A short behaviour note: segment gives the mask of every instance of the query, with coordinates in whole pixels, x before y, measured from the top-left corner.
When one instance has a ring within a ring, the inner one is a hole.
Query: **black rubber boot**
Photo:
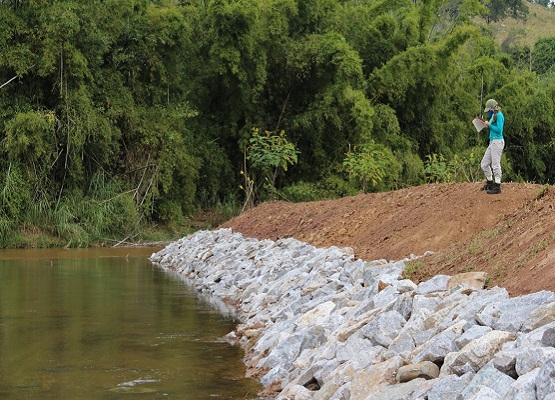
[[[486,192],[489,194],[497,194],[501,193],[501,190],[500,185],[501,184],[493,182],[491,188]]]
[[[493,182],[493,180],[487,180],[483,187],[482,185],[480,190],[483,191],[488,191],[492,188]]]

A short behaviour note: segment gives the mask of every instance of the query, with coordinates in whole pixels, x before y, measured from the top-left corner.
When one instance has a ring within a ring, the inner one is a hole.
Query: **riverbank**
[[[371,193],[331,200],[299,203],[277,202],[264,203],[219,226],[232,229],[248,237],[275,240],[279,238],[291,237],[318,247],[340,246],[352,248],[358,258],[368,261],[379,259],[397,260],[430,250],[435,253],[411,265],[411,279],[419,283],[440,274],[451,275],[471,271],[483,271],[488,273],[488,285],[505,287],[513,297],[543,290],[555,291],[555,220],[552,216],[555,205],[555,191],[552,187],[525,183],[503,183],[502,193],[493,197],[482,191],[480,183],[451,183],[447,184],[431,184],[405,188],[390,192]]]
[[[38,227],[21,227],[11,232],[5,233],[4,237],[0,239],[0,248],[11,249],[44,249],[67,248],[105,248],[134,247],[163,247],[186,235],[190,234],[198,230],[209,230],[227,221],[236,214],[230,211],[225,213],[215,209],[211,211],[199,211],[182,224],[178,226],[169,224],[164,225],[147,223],[143,224],[138,231],[108,237],[108,235],[101,237],[87,233],[89,228],[83,227],[82,235],[64,235],[52,229],[42,229]]]
[[[241,323],[227,338],[245,348],[248,372],[259,379],[266,388],[264,396],[281,400],[326,399],[376,400],[415,399],[440,400],[495,399],[555,399],[555,294],[549,290],[511,298],[505,288],[483,289],[487,275],[476,272],[454,276],[440,275],[418,284],[404,278],[405,265],[409,258],[393,262],[382,260],[366,262],[355,258],[351,248],[317,248],[295,239],[263,240],[251,239],[227,229],[213,231],[200,231],[175,241],[150,257],[151,261],[159,266],[176,271],[191,282],[199,293],[221,300],[233,307]]]

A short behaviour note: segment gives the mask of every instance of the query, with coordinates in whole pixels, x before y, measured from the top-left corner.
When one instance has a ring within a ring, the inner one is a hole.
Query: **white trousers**
[[[481,167],[486,177],[486,179],[490,181],[493,180],[497,183],[501,183],[502,174],[501,165],[501,160],[502,154],[505,144],[504,139],[497,139],[491,141],[485,153],[481,162]]]

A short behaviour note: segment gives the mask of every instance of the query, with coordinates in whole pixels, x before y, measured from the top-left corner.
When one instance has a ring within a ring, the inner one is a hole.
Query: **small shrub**
[[[404,277],[408,279],[412,279],[418,271],[424,267],[424,263],[421,261],[413,261],[405,263]]]
[[[359,193],[359,189],[357,185],[350,181],[345,179],[341,176],[336,174],[332,174],[318,182],[317,186],[322,192],[324,198],[329,199],[339,198],[347,196],[353,196]]]
[[[425,168],[424,170],[426,178],[429,183],[448,183],[452,181],[452,171],[450,166],[445,159],[443,155],[434,154],[426,156]]]
[[[483,149],[474,147],[467,150],[460,154],[456,154],[451,161],[450,164],[453,171],[453,180],[457,182],[476,182],[481,180],[483,176],[483,172],[480,166],[481,159],[483,155]]]
[[[222,201],[218,201],[214,207],[214,211],[222,216],[222,221],[226,221],[239,215],[241,210],[241,205],[236,198],[227,198]]]
[[[540,241],[534,244],[528,253],[526,258],[528,259],[533,257],[537,254],[544,250],[549,244],[549,241],[546,239],[541,239]]]
[[[549,185],[547,184],[543,185],[536,191],[536,199],[538,200],[545,196],[548,192]]]
[[[365,192],[369,188],[373,188],[378,187],[383,180],[393,164],[396,160],[391,150],[383,145],[372,141],[369,143],[356,147],[347,153],[343,162],[343,168],[350,176],[358,182],[362,191]],[[399,164],[398,169],[401,169]]]
[[[284,188],[280,191],[281,195],[287,200],[293,202],[302,202],[315,201],[322,200],[326,198],[326,192],[319,187],[318,183],[312,183],[301,181],[289,186]]]
[[[159,203],[157,210],[157,218],[162,221],[166,221],[170,226],[175,227],[179,226],[183,224],[185,220],[180,204],[174,201],[168,200],[164,200]]]
[[[404,152],[406,153],[401,153],[397,156],[401,161],[402,166],[401,175],[401,181],[410,186],[415,186],[419,185],[423,183],[425,178],[425,168],[424,163],[420,157],[416,153]]]

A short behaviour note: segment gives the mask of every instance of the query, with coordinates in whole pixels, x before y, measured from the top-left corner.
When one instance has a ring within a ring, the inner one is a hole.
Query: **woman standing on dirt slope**
[[[489,121],[480,118],[486,127],[489,128],[489,137],[490,141],[481,162],[481,167],[486,177],[487,181],[481,190],[487,190],[487,194],[497,194],[501,193],[500,185],[502,176],[501,163],[501,158],[505,143],[503,135],[504,123],[504,116],[496,100],[490,98],[486,103],[485,112],[491,117]]]

